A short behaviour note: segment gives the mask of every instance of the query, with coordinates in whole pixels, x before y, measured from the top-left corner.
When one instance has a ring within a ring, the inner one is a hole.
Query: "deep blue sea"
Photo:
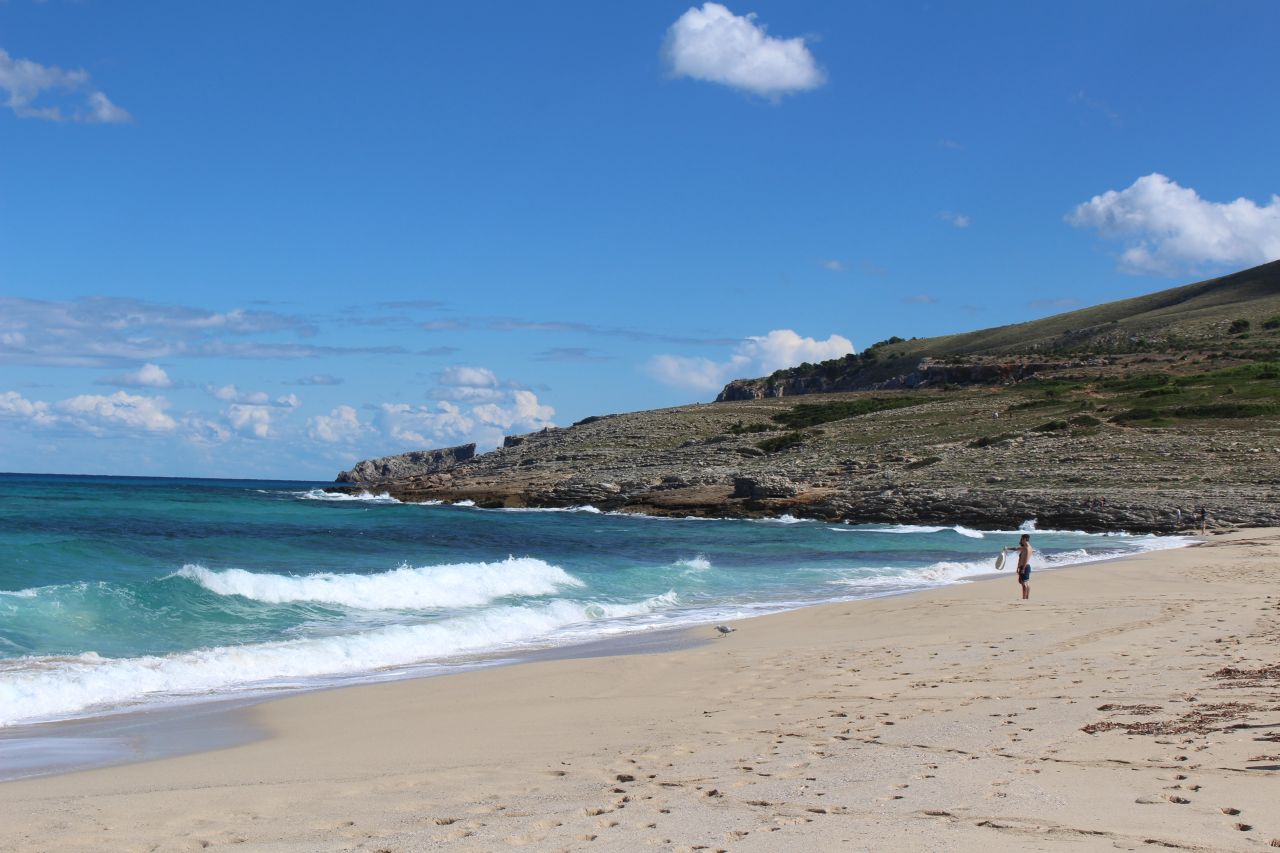
[[[923,589],[990,571],[1000,546],[1015,544],[1019,531],[976,531],[959,527],[855,526],[783,518],[769,521],[666,519],[600,513],[590,508],[566,511],[522,511],[398,503],[384,495],[334,496],[309,483],[0,474],[0,726],[86,716],[130,708],[433,672],[611,636],[725,621],[817,603]],[[1185,543],[1176,538],[1033,531],[1037,570]]]

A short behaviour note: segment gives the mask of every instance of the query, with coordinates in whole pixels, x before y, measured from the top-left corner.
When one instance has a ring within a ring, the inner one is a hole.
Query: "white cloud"
[[[842,272],[846,271],[847,267],[842,261],[835,259],[828,259],[820,261],[820,266],[829,271],[834,272]]]
[[[101,91],[93,88],[89,74],[83,70],[66,71],[56,66],[45,66],[27,59],[16,59],[0,48],[0,91],[6,95],[5,105],[20,117],[56,121],[70,120],[91,123],[126,123],[133,120],[128,112],[116,105]],[[36,101],[50,94],[61,95],[68,100],[69,112],[64,112],[62,105],[45,103],[37,105]]]
[[[475,420],[467,417],[456,404],[448,401],[439,401],[432,406],[412,406],[408,404],[382,404],[377,419],[383,431],[398,443],[416,445],[421,448],[443,446],[460,442],[474,430]]]
[[[731,378],[762,375],[806,362],[818,362],[840,357],[855,351],[851,341],[834,333],[826,341],[802,336],[788,329],[770,331],[767,335],[749,337],[742,341],[728,360],[720,362],[703,357],[688,357],[666,354],[654,357],[644,366],[647,373],[664,384],[706,391],[718,390]]]
[[[509,429],[517,425],[530,430],[540,429],[551,424],[555,411],[552,407],[540,404],[535,394],[527,390],[514,390],[507,405],[488,403],[475,406],[471,412],[480,422],[505,429]]]
[[[272,412],[267,406],[259,405],[252,405],[232,404],[225,412],[227,419],[233,428],[243,434],[250,435],[257,438],[267,438],[271,434]]]
[[[487,368],[456,366],[443,371],[440,378],[441,386],[437,391],[444,398],[427,405],[415,406],[402,403],[385,403],[380,406],[375,422],[379,430],[399,444],[420,448],[445,446],[474,441],[485,450],[498,445],[506,433],[535,431],[553,425],[554,408],[540,402],[534,392],[501,382],[495,373]]]
[[[48,301],[0,295],[0,363],[6,362],[60,366],[111,366],[126,363],[152,362],[178,356],[210,356],[296,358],[330,354],[351,349],[223,340],[215,335],[249,335],[287,330],[303,336],[315,331],[307,319],[270,312],[237,310],[222,313],[193,307],[158,304],[134,299],[98,296],[68,301]]]
[[[767,35],[764,27],[757,24],[755,13],[738,16],[719,3],[707,2],[700,8],[690,7],[669,29],[663,51],[670,72],[676,76],[723,84],[769,98],[776,98],[789,93],[813,89],[823,84],[826,79],[801,37],[782,39]]]
[[[952,225],[953,227],[961,229],[967,228],[971,223],[971,219],[968,215],[957,213],[950,211],[944,211],[939,214],[940,218]]]
[[[791,330],[774,330],[763,336],[750,336],[738,349],[738,358],[746,357],[746,363],[768,372],[797,365],[804,362],[815,362],[840,357],[855,351],[851,340],[834,334],[824,341],[802,336]]]
[[[232,435],[231,431],[221,424],[202,417],[192,416],[183,418],[181,424],[187,439],[193,443],[200,445],[219,444],[227,441]]]
[[[1137,179],[1130,187],[1120,191],[1110,190],[1077,206],[1065,219],[1075,227],[1095,229],[1103,238],[1122,242],[1126,246],[1120,257],[1120,268],[1129,273],[1174,275],[1208,266],[1256,265],[1280,258],[1280,196],[1275,195],[1263,206],[1243,197],[1226,203],[1210,202],[1158,172]]]
[[[308,419],[308,433],[312,439],[329,443],[350,443],[359,438],[369,427],[360,422],[356,410],[349,405],[339,405],[330,411],[329,415],[318,415]]]
[[[644,367],[648,374],[664,384],[706,391],[718,390],[724,385],[733,369],[732,363],[717,362],[704,357],[689,357],[667,354],[654,356]]]
[[[477,387],[496,388],[499,384],[495,373],[487,368],[466,366],[451,366],[442,371],[440,378],[440,384],[447,386],[462,387]]]
[[[222,414],[236,431],[255,438],[269,438],[272,434],[272,425],[276,415],[286,415],[301,405],[300,399],[293,393],[272,398],[264,391],[241,391],[234,383],[221,386],[207,385],[205,390],[217,399],[230,404]]]
[[[48,403],[41,401],[29,401],[16,392],[8,391],[0,395],[0,417],[16,418],[30,421],[34,424],[40,426],[47,426],[56,422],[57,418],[50,413]]]
[[[170,431],[177,427],[177,422],[165,412],[169,404],[164,398],[129,394],[122,390],[110,395],[80,395],[59,402],[55,408],[73,422],[90,432],[101,433],[105,427],[120,426],[154,432]]]
[[[205,390],[217,399],[221,401],[253,406],[273,407],[290,409],[297,408],[301,403],[300,399],[294,393],[278,396],[272,400],[269,394],[263,391],[241,391],[234,383],[220,386],[206,385]]]
[[[126,373],[120,376],[111,377],[101,380],[102,384],[106,384],[127,387],[171,388],[174,384],[164,369],[155,364],[147,363],[137,370]]]

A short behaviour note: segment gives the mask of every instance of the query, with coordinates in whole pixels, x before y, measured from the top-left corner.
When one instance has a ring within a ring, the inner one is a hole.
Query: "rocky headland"
[[[407,501],[473,501],[482,507],[560,507],[590,505],[602,510],[683,516],[744,517],[787,514],[835,521],[965,525],[1007,529],[1033,519],[1043,528],[1169,533],[1192,528],[1200,506],[1207,510],[1211,527],[1280,525],[1280,262],[1227,277],[1015,326],[936,339],[889,339],[854,356],[730,383],[713,403],[587,418],[571,426],[506,438],[503,447],[475,456],[464,447],[406,454],[361,463],[340,478]]]

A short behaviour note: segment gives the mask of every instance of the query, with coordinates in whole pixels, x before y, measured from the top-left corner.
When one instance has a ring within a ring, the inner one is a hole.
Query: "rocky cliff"
[[[483,507],[564,507],[589,504],[601,509],[676,516],[749,517],[788,514],[829,521],[952,524],[1008,529],[1034,519],[1041,527],[1163,533],[1189,529],[1199,507],[1207,508],[1211,525],[1280,525],[1280,262],[1228,277],[1016,326],[927,340],[888,339],[855,356],[730,384],[716,403],[587,418],[568,427],[509,437],[500,449],[432,458],[413,470],[381,464],[415,454],[364,463],[343,476],[378,485],[404,501],[472,501]]]
[[[367,484],[431,474],[448,470],[461,463],[474,458],[476,445],[471,443],[454,447],[410,452],[362,461],[349,470],[340,472],[336,478],[336,482]]]

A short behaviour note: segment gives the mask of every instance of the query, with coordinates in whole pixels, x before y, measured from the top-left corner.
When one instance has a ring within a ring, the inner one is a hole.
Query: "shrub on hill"
[[[798,431],[791,431],[778,436],[772,437],[759,442],[754,446],[767,453],[774,453],[803,444],[807,440],[814,437],[814,433],[810,433]]]
[[[868,398],[812,404],[800,404],[787,411],[773,415],[771,419],[793,429],[797,429],[882,411],[919,405],[927,401],[918,397],[896,397],[894,398]]]

